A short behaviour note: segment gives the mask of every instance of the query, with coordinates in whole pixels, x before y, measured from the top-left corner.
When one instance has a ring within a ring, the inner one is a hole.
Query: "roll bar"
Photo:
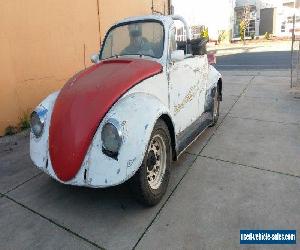
[[[173,15],[171,16],[173,20],[177,20],[183,22],[186,32],[187,41],[190,41],[191,35],[190,37],[190,32],[188,24],[184,18],[182,16],[178,15]]]

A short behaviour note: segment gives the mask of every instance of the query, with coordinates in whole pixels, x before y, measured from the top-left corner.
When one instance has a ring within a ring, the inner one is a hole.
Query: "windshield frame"
[[[132,21],[122,22],[114,25],[108,30],[102,43],[99,55],[99,60],[102,60],[110,59],[116,56],[113,56],[108,58],[104,58],[104,59],[102,57],[104,46],[105,42],[106,43],[108,36],[110,33],[110,32],[119,27],[120,27],[136,23],[145,23],[149,22],[158,23],[162,26],[163,30],[163,48],[162,52],[161,57],[151,57],[147,55],[142,55],[142,57],[149,57],[154,60],[162,60],[160,59],[164,56],[165,50],[165,38],[166,36],[164,23],[161,21],[156,19],[152,19],[151,18],[147,19],[141,19]],[[131,55],[123,55],[128,57],[133,56],[139,56],[141,55],[133,54]],[[121,54],[120,56],[122,56]]]

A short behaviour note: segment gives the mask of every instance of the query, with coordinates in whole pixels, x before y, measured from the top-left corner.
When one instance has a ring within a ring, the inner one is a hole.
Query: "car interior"
[[[203,55],[207,54],[206,45],[208,41],[207,39],[199,38],[195,39],[193,39],[189,41],[177,41],[177,49],[180,50],[184,50],[184,54],[188,56],[191,55],[195,56],[196,55]]]

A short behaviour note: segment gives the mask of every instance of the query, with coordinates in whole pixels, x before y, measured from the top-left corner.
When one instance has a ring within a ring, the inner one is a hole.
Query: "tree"
[[[240,35],[241,39],[245,44],[245,39],[246,25],[244,21],[245,20],[241,20],[239,25],[240,29]]]
[[[241,18],[239,26],[240,26],[240,32],[241,40],[245,43],[246,30],[248,29],[250,23],[251,17],[250,19],[251,11],[251,6],[249,5],[245,5],[243,8],[243,12]]]
[[[201,32],[200,33],[200,37],[207,40],[208,42],[209,38],[209,34],[208,27],[204,27],[203,25]]]

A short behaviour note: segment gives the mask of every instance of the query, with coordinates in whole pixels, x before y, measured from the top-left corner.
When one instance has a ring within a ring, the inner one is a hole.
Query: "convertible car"
[[[207,42],[202,39],[191,40],[187,23],[181,16],[144,16],[126,19],[114,25],[109,29],[99,52],[91,57],[94,65],[78,73],[67,82],[62,89],[49,95],[31,114],[30,152],[32,160],[37,167],[59,182],[65,184],[98,188],[103,188],[117,185],[127,182],[138,199],[145,204],[151,206],[157,204],[166,192],[170,176],[171,162],[177,160],[182,152],[208,127],[216,124],[219,116],[219,108],[222,97],[222,76],[209,62],[205,47]],[[176,41],[176,26],[179,22],[185,28],[186,41]]]

